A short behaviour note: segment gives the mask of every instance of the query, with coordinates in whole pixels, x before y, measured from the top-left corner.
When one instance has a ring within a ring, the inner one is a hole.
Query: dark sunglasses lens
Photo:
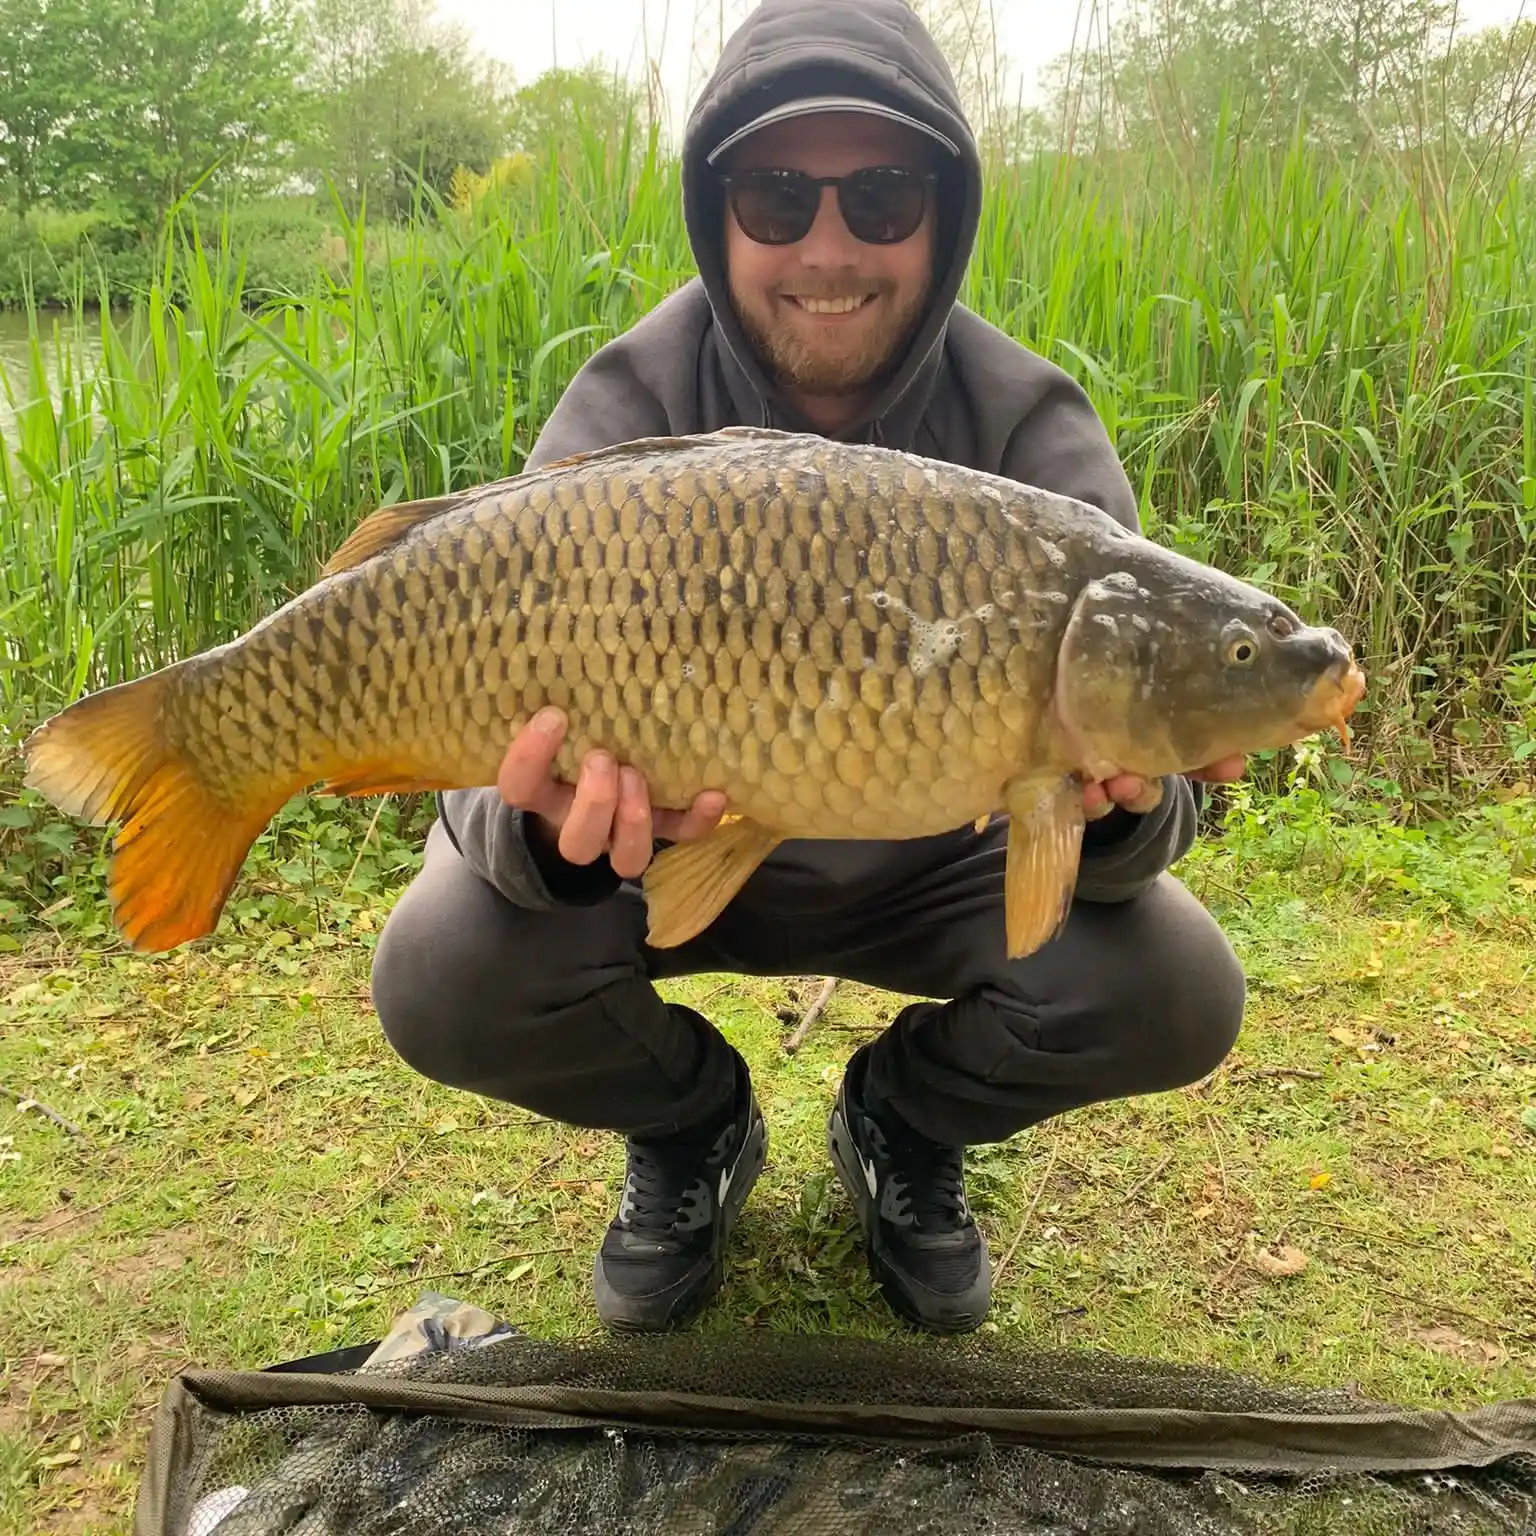
[[[842,212],[849,231],[860,241],[880,244],[902,242],[915,232],[923,216],[925,204],[925,186],[923,180],[912,172],[898,168],[872,168],[851,175],[840,190]]]
[[[733,211],[743,231],[754,241],[767,244],[791,244],[805,237],[814,222],[820,195],[819,188],[806,176],[798,172],[764,171],[744,173],[733,178],[730,189]]]

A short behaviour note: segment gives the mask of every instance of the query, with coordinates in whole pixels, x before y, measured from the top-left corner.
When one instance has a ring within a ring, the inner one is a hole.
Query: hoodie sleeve
[[[605,855],[588,866],[567,862],[551,843],[534,833],[522,811],[507,805],[494,785],[437,793],[436,804],[446,835],[470,868],[516,906],[544,911],[562,905],[593,905],[611,896],[622,884]],[[664,407],[636,374],[634,359],[622,341],[597,352],[570,383],[547,420],[524,466],[529,471],[558,459],[637,438],[667,433],[669,425]]]
[[[1001,471],[1010,479],[1057,492],[1100,507],[1130,529],[1141,531],[1135,494],[1103,424],[1085,391],[1064,371],[1039,394],[1012,434]],[[1190,850],[1196,835],[1204,788],[1180,775],[1165,776],[1161,802],[1150,812],[1139,815],[1118,807],[1085,828],[1076,895],[1091,902],[1123,902],[1134,898]]]

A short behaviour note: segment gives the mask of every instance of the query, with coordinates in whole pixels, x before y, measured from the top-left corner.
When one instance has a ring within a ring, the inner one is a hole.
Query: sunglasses
[[[722,178],[732,212],[744,233],[755,242],[768,245],[788,245],[800,241],[810,232],[819,210],[822,187],[836,186],[839,210],[850,233],[863,244],[895,244],[910,238],[921,224],[927,205],[929,188],[938,178],[901,167],[866,167],[842,177],[818,177],[793,169],[755,169],[732,173]]]

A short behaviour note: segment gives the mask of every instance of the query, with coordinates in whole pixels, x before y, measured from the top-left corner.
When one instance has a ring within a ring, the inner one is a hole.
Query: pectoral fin
[[[722,821],[708,837],[668,847],[654,858],[642,879],[649,921],[646,943],[655,948],[677,947],[709,926],[783,838],[745,817]]]
[[[1006,796],[1010,821],[1005,872],[1005,911],[1008,958],[1021,959],[1059,935],[1065,925],[1075,885],[1084,826],[1082,787],[1074,775],[1016,780],[1007,785]]]

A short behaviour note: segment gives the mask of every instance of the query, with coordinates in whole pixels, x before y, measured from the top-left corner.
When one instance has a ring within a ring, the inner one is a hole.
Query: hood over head
[[[877,391],[865,413],[840,436],[906,446],[920,419],[939,369],[945,332],[969,261],[979,220],[982,188],[980,156],[948,62],[905,0],[764,0],[730,38],[687,123],[682,166],[684,209],[690,242],[722,344],[722,360],[738,405],[755,411],[754,424],[812,430],[769,378],[737,320],[726,284],[723,241],[723,189],[709,158],[727,138],[774,109],[808,96],[870,98],[927,127],[958,150],[958,159],[941,153],[934,274],[929,299],[906,353]]]

